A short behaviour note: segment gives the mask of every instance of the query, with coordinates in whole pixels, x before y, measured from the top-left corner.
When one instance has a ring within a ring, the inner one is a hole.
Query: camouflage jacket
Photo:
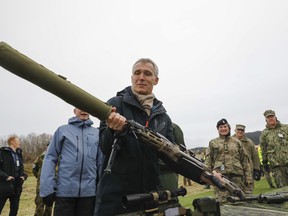
[[[286,124],[281,124],[279,120],[274,128],[269,128],[266,124],[266,128],[262,131],[260,138],[260,145],[262,152],[262,158],[264,162],[265,163],[269,162],[271,168],[275,167],[280,166],[288,165],[288,156],[287,158],[288,152],[288,125]]]
[[[245,136],[241,139],[239,139],[243,145],[244,148],[249,157],[250,160],[250,164],[252,171],[253,169],[260,170],[260,161],[258,153],[255,146],[254,142],[246,136]],[[236,135],[233,135],[233,137],[236,137]]]
[[[37,181],[36,192],[39,193],[40,179],[41,172],[43,161],[45,156],[45,152],[44,152],[40,155],[39,155],[33,163],[32,167],[32,171],[33,175],[37,178]]]
[[[231,174],[242,176],[244,176],[246,181],[252,181],[252,172],[249,159],[247,154],[241,142],[236,138],[230,136],[228,137],[219,136],[218,138],[212,139],[209,143],[209,153],[205,161],[206,165],[212,170],[216,170],[224,175]]]

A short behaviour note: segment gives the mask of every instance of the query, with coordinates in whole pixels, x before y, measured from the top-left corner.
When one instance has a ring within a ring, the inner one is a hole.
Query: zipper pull
[[[148,128],[149,122],[147,119],[145,126],[145,128]]]

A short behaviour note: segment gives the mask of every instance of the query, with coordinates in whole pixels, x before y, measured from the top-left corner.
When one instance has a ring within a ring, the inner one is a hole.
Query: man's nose
[[[139,76],[140,79],[144,79],[145,77],[144,73],[141,73]]]

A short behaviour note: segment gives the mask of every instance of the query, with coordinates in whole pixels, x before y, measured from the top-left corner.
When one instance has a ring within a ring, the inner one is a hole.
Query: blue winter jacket
[[[102,154],[99,145],[99,129],[92,127],[93,122],[90,119],[83,121],[76,117],[69,118],[68,124],[59,127],[54,134],[44,159],[44,162],[42,168],[40,180],[40,196],[44,197],[56,191],[56,197],[88,197],[96,195],[96,183],[102,162]]]

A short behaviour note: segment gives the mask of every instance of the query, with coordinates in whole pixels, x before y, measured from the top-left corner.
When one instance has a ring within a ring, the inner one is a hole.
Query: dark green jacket
[[[148,145],[138,141],[132,133],[129,133],[120,138],[121,149],[117,153],[112,169],[112,174],[108,175],[104,174],[98,188],[96,207],[97,211],[96,215],[112,215],[132,211],[132,209],[128,210],[122,207],[121,200],[123,195],[142,193],[148,193],[156,189],[160,186],[158,157],[157,152]],[[131,87],[127,87],[122,91],[117,93],[117,96],[109,100],[107,103],[117,108],[117,112],[126,117],[127,120],[134,120],[142,125],[146,125],[146,121],[149,122],[148,127],[155,131],[156,131],[163,135],[173,142],[174,138],[170,118],[166,113],[161,101],[154,99],[150,117],[146,114],[144,110],[135,98],[131,90]],[[104,167],[105,169],[114,139],[114,134],[112,130],[106,127],[106,122],[102,121],[100,125],[100,146],[106,158],[105,160]]]

